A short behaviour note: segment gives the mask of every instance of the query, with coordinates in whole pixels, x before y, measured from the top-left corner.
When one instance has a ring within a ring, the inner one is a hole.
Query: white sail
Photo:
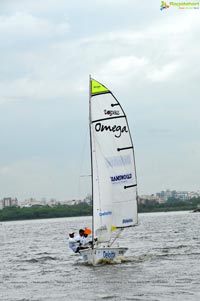
[[[132,140],[130,134],[129,128],[125,114],[120,104],[111,92],[104,86],[95,80],[91,79],[90,108],[91,151],[92,162],[93,200],[93,225],[94,237],[97,237],[99,242],[110,241],[110,233],[113,228],[118,227],[122,228],[135,225],[138,221],[137,214],[137,189],[135,164]]]

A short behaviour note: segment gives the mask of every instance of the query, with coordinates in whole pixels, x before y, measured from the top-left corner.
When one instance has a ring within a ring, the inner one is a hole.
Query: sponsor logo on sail
[[[115,110],[106,110],[105,108],[104,113],[106,115],[112,116],[114,115],[118,115],[121,113],[119,111]]]
[[[131,156],[129,155],[123,155],[119,156],[113,156],[105,158],[106,163],[107,167],[112,167],[110,168],[123,166],[127,165],[130,165],[132,163]]]
[[[114,176],[111,176],[110,178],[112,183],[121,182],[125,182],[131,179],[132,179],[132,174],[130,173],[126,174]]]
[[[105,212],[101,212],[100,211],[99,216],[105,216],[112,215],[112,211],[103,211]]]
[[[116,254],[114,251],[103,251],[103,258],[107,259],[111,259],[115,258]]]
[[[128,219],[123,219],[122,222],[123,224],[128,223],[134,222],[133,221],[133,219],[131,218],[126,218]]]
[[[95,131],[98,132],[110,131],[111,132],[116,133],[115,136],[116,138],[120,138],[123,133],[128,133],[128,130],[126,126],[116,125],[110,126],[112,125],[104,125],[100,122],[96,123],[95,127]]]

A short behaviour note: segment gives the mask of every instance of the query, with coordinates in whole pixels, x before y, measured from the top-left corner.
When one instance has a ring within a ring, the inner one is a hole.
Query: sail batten
[[[106,120],[111,119],[123,118],[127,117],[125,115],[124,116],[120,116],[112,117],[104,118],[96,120],[93,120],[92,123],[93,123]]]
[[[129,149],[133,149],[133,146],[127,146],[129,147],[118,148],[117,151],[120,151]]]
[[[117,228],[126,228],[137,224],[137,184],[135,164],[134,154],[132,140],[126,116],[120,104],[114,95],[105,86],[91,78],[90,88],[91,86],[90,97],[90,121],[91,143],[92,170],[93,200],[93,226],[94,236],[100,242],[109,242],[112,229]]]
[[[124,189],[135,187],[138,185],[136,184],[132,184],[134,185],[124,186]]]

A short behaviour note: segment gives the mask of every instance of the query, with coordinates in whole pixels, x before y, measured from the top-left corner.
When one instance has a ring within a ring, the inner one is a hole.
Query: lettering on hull
[[[111,259],[115,258],[116,254],[114,251],[103,251],[103,258],[107,259]]]

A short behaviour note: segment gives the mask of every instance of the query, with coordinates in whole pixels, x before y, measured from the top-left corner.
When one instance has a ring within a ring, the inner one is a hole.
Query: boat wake
[[[150,255],[143,255],[139,256],[120,256],[114,259],[106,259],[104,258],[100,259],[96,265],[96,266],[109,265],[113,265],[125,263],[139,263],[144,262],[150,260],[152,256]],[[77,264],[81,264],[90,266],[93,265],[93,262],[91,261],[84,262],[83,260],[79,260],[75,263]]]

